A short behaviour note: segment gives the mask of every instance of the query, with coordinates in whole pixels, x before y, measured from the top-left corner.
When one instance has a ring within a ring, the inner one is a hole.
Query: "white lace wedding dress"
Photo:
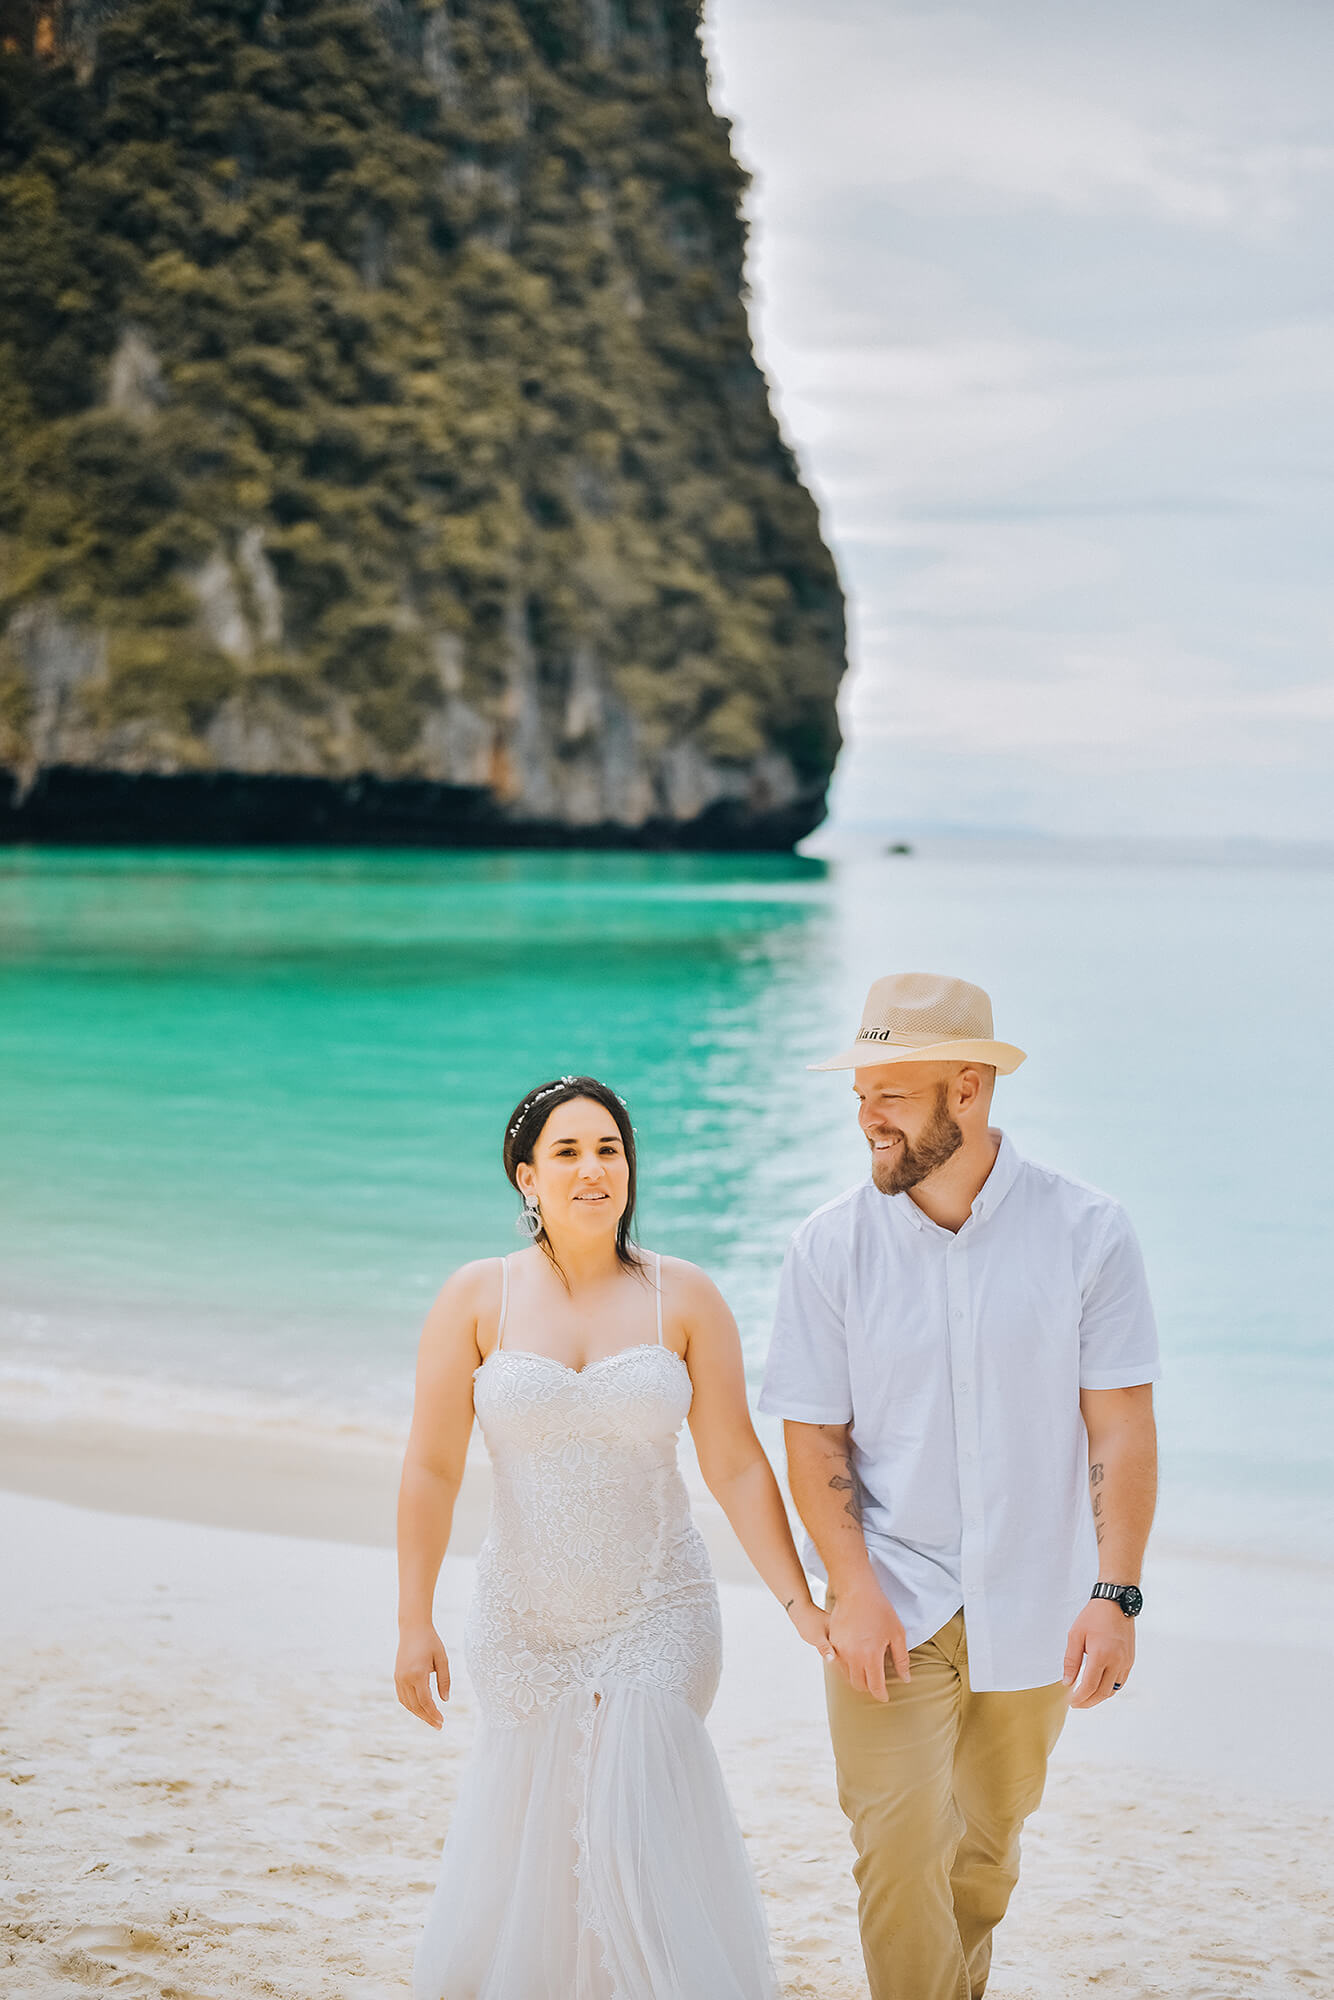
[[[440,1878],[415,1960],[413,2000],[773,2000],[777,1993],[757,1890],[704,1722],[720,1672],[720,1609],[706,1551],[692,1520],[676,1457],[677,1437],[693,1396],[687,1367],[663,1342],[660,1273],[656,1264],[658,1343],[630,1346],[576,1371],[543,1355],[503,1347],[509,1272],[505,1267],[498,1346],[475,1374],[475,1407],[494,1467],[493,1510],[467,1626],[467,1656],[483,1719],[443,1850]]]

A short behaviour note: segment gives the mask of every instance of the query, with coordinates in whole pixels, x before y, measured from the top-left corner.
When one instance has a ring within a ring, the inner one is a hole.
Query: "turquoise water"
[[[991,988],[999,1033],[1028,1047],[1031,1061],[999,1090],[998,1117],[1024,1149],[1117,1192],[1140,1228],[1164,1330],[1165,1531],[1183,1540],[1328,1555],[1334,1534],[1329,1137],[1334,1105],[1327,1041],[1334,872],[1317,865],[1199,865],[978,846],[844,860],[527,854],[154,853],[14,850],[0,856],[0,1036],[4,1113],[0,1368],[13,1382],[94,1378],[397,1421],[406,1409],[417,1326],[434,1289],[456,1261],[513,1247],[515,1202],[498,1164],[505,1115],[531,1082],[572,1069],[601,1074],[629,1099],[641,1145],[641,1235],[707,1266],[735,1305],[753,1374],[758,1373],[782,1247],[796,1220],[865,1171],[847,1080],[803,1068],[850,1038],[868,979],[886,969],[952,969]]]

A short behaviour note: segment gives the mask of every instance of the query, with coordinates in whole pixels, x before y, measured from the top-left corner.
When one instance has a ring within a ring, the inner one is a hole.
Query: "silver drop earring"
[[[516,1222],[516,1227],[520,1232],[525,1233],[534,1241],[541,1232],[543,1227],[540,1208],[535,1196],[525,1195],[523,1208]]]

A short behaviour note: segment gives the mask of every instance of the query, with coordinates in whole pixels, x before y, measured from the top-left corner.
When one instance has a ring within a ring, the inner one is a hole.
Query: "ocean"
[[[1128,1206],[1143,1241],[1163,1333],[1161,1534],[1177,1545],[1326,1561],[1334,1548],[1331,1188],[1334,861],[1327,856],[925,839],[907,856],[851,838],[825,857],[12,849],[0,854],[0,1035],[5,1141],[0,1159],[0,1396],[22,1411],[91,1406],[130,1415],[398,1430],[407,1414],[417,1327],[450,1268],[519,1243],[499,1150],[508,1112],[530,1084],[572,1070],[600,1075],[628,1099],[640,1142],[642,1239],[705,1265],[732,1303],[757,1383],[782,1250],[796,1222],[867,1171],[847,1077],[804,1068],[851,1039],[869,979],[886,970],[948,970],[989,987],[999,1034],[1029,1050],[1029,1062],[998,1086],[996,1117],[1024,1151],[1114,1192]]]

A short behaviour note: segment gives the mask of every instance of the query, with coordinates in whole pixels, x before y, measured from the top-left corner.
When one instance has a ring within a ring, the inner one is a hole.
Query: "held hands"
[[[410,1712],[437,1729],[442,1727],[443,1717],[432,1696],[430,1682],[434,1673],[440,1702],[448,1702],[450,1690],[450,1670],[445,1646],[431,1625],[401,1633],[395,1667],[395,1686],[398,1700]]]
[[[1117,1685],[1125,1685],[1136,1657],[1134,1621],[1125,1615],[1115,1601],[1099,1597],[1090,1601],[1072,1624],[1066,1651],[1063,1679],[1072,1690],[1070,1707],[1082,1709],[1090,1708],[1109,1698]]]
[[[905,1683],[911,1679],[909,1655],[904,1628],[893,1608],[874,1581],[868,1580],[834,1599],[829,1621],[829,1636],[839,1664],[854,1691],[865,1692],[882,1702],[887,1700],[886,1659],[889,1655],[898,1678]]]
[[[835,1656],[829,1633],[829,1614],[817,1607],[807,1594],[804,1601],[795,1601],[788,1608],[788,1614],[800,1637],[818,1650],[826,1661],[833,1661]]]

